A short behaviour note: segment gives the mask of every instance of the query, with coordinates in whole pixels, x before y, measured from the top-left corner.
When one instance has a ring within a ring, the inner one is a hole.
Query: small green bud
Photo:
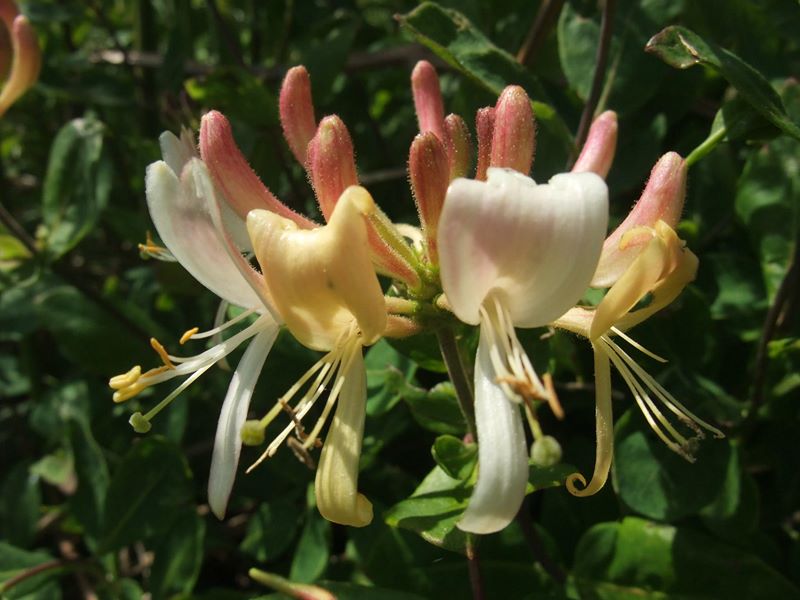
[[[144,417],[141,412],[136,412],[130,417],[129,422],[135,432],[142,434],[149,432],[152,426],[149,420]]]
[[[247,446],[257,446],[263,444],[265,437],[265,431],[259,420],[249,420],[244,423],[241,432],[242,443]]]
[[[562,457],[562,450],[558,441],[553,437],[548,435],[544,435],[535,440],[531,447],[531,458],[532,462],[539,466],[548,467],[559,463]]]

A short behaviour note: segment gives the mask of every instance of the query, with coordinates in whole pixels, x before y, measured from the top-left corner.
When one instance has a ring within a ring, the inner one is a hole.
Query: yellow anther
[[[541,377],[547,393],[546,400],[551,410],[556,417],[561,420],[564,418],[564,412],[557,395],[554,385],[553,379],[551,373],[546,373]]]
[[[199,327],[193,327],[185,332],[181,337],[179,341],[180,344],[183,345],[199,332]]]
[[[120,390],[134,384],[141,376],[142,371],[140,366],[136,365],[127,372],[123,374],[112,377],[109,381],[109,386],[113,389]]]
[[[171,361],[163,345],[155,338],[151,338],[150,341],[151,346],[156,352],[159,356],[166,367],[173,369],[175,368],[174,364]]]
[[[135,396],[148,386],[140,383],[135,383],[114,393],[112,398],[115,403],[121,403],[126,401]]]

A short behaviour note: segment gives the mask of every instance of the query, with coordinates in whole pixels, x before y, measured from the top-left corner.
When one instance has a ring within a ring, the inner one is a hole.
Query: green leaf
[[[310,508],[307,512],[306,522],[299,540],[290,569],[289,579],[296,582],[305,583],[310,583],[318,579],[326,570],[330,555],[330,523],[319,515],[316,508]]]
[[[633,510],[650,518],[669,521],[696,514],[719,495],[732,459],[731,447],[727,440],[707,439],[701,444],[694,463],[689,462],[671,450],[648,428],[638,410],[631,409],[619,420],[615,429],[615,454],[614,487],[622,501]],[[692,431],[684,432],[691,437]]]
[[[477,459],[477,444],[466,444],[459,439],[451,435],[442,435],[436,439],[431,451],[435,461],[449,477],[459,480],[466,480],[474,470]]]
[[[32,472],[30,463],[20,462],[8,473],[3,482],[0,495],[0,529],[3,539],[18,547],[27,547],[31,545],[36,534],[36,527],[40,514],[42,502],[38,476]]]
[[[597,524],[583,536],[576,552],[573,576],[582,597],[611,599],[660,598],[681,598],[697,600],[715,600],[721,598],[744,598],[758,600],[800,598],[800,591],[775,570],[754,556],[737,548],[725,545],[705,535],[686,528],[679,528],[628,516],[620,522]]]
[[[46,249],[53,258],[57,258],[72,249],[94,226],[107,203],[111,192],[112,168],[104,148],[105,126],[93,116],[71,120],[59,131],[54,140],[43,185],[43,211],[44,223],[47,228]]]
[[[472,486],[463,481],[451,477],[441,468],[437,466],[431,471],[408,499],[402,501],[391,508],[384,515],[386,523],[394,527],[400,527],[414,531],[431,544],[460,553],[466,554],[466,534],[455,526],[466,507],[472,491]]]
[[[532,104],[537,121],[547,128],[562,142],[569,153],[574,152],[574,142],[567,126],[552,106],[547,103],[544,91],[537,78],[505,51],[495,45],[462,14],[455,10],[443,8],[434,2],[425,2],[407,14],[397,17],[402,27],[412,34],[417,41],[429,48],[452,67],[495,95],[499,95],[506,86],[513,84],[522,85],[533,99]]]
[[[367,599],[374,600],[423,600],[422,596],[406,592],[384,588],[360,585],[334,581],[326,581],[322,580],[318,585],[334,594],[337,600],[363,600]]]
[[[58,569],[47,569],[40,573],[27,578],[6,590],[6,585],[9,580],[34,567],[50,562],[54,559],[44,551],[30,552],[14,547],[4,541],[0,541],[0,590],[3,600],[43,600],[60,599],[61,595],[55,578],[61,575],[62,571]]]
[[[249,520],[245,537],[240,546],[240,550],[260,563],[264,563],[274,560],[285,552],[291,544],[295,537],[298,529],[298,512],[296,503],[282,498],[277,498],[267,503],[261,504],[256,512]]]
[[[42,478],[42,480],[52,485],[60,487],[65,487],[74,486],[75,476],[74,458],[71,452],[61,448],[56,451],[43,457],[31,466],[30,472]]]
[[[17,238],[8,234],[0,234],[0,270],[6,270],[15,268],[21,262],[31,257],[31,254],[27,247]]]
[[[691,30],[681,26],[669,26],[654,36],[647,44],[646,51],[654,53],[671,66],[681,69],[685,69],[700,64],[712,68],[717,71],[766,119],[788,135],[800,140],[800,127],[790,119],[778,94],[765,78],[754,68],[729,51],[705,40]]]
[[[405,386],[411,384],[417,368],[414,362],[401,354],[383,338],[369,349],[365,356],[365,365],[367,373],[367,384],[368,390],[367,413],[371,416],[378,416],[391,410],[402,398],[402,391]]]
[[[187,510],[187,503],[191,500],[190,473],[182,453],[175,445],[155,436],[144,438],[132,448],[122,460],[113,475],[105,501],[101,552],[112,551],[132,542],[162,534],[170,528],[179,515]]]
[[[154,557],[149,580],[150,590],[155,598],[166,598],[173,592],[190,594],[199,576],[204,556],[205,521],[195,511],[182,513],[169,530],[159,537],[153,547]]]
[[[102,450],[94,438],[87,420],[76,418],[69,421],[69,438],[74,458],[75,470],[78,480],[78,487],[69,500],[70,509],[85,529],[85,539],[93,548],[102,532],[104,508],[109,482],[108,467]]]
[[[415,420],[422,426],[431,431],[444,434],[463,435],[466,430],[466,425],[451,382],[447,381],[438,384],[428,391],[408,385],[401,392],[403,399],[407,404]]]

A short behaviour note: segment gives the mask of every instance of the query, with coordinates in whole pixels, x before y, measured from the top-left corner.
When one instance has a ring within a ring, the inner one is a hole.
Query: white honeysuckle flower
[[[452,311],[462,322],[481,326],[475,373],[475,410],[479,449],[477,482],[468,507],[457,527],[477,534],[499,531],[514,518],[524,497],[528,473],[528,451],[518,404],[523,400],[547,399],[553,396],[535,372],[515,333],[514,327],[532,328],[547,325],[575,305],[587,288],[598,263],[608,220],[608,192],[604,181],[594,173],[557,174],[547,184],[537,185],[531,178],[509,169],[489,168],[487,182],[456,178],[449,187],[439,224],[438,241],[442,287]]]
[[[197,156],[192,134],[185,129],[179,138],[168,132],[161,135],[160,143],[164,160],[150,164],[146,174],[146,195],[151,218],[166,248],[195,279],[225,302],[246,309],[242,314],[203,334],[191,329],[180,341],[216,336],[250,316],[257,317],[248,326],[197,355],[189,357],[170,356],[161,344],[154,339],[150,343],[162,359],[163,365],[143,373],[139,366],[110,380],[115,402],[127,401],[146,388],[171,379],[186,377],[180,386],[146,414],[134,413],[130,422],[139,433],[149,431],[151,419],[200,376],[243,343],[252,339],[233,376],[220,413],[212,460],[208,490],[210,507],[216,516],[223,518],[235,477],[241,446],[241,429],[246,417],[256,381],[278,333],[280,318],[272,306],[262,275],[251,267],[231,237],[232,228],[244,231],[244,222],[221,201],[212,184],[205,165]]]
[[[292,334],[305,346],[326,353],[275,405],[260,421],[248,421],[245,431],[256,439],[263,438],[263,431],[278,414],[289,412],[292,420],[271,443],[251,469],[264,459],[274,454],[282,443],[294,432],[292,446],[296,453],[308,457],[308,452],[319,445],[319,435],[334,406],[336,410],[323,446],[315,481],[317,506],[321,514],[330,521],[353,526],[365,526],[372,521],[372,505],[358,490],[358,473],[366,406],[366,375],[361,349],[376,342],[384,333],[387,323],[386,302],[371,260],[366,220],[377,208],[365,188],[350,186],[338,199],[326,225],[313,229],[302,229],[293,221],[267,210],[253,210],[248,214],[247,227],[259,263],[264,266],[264,276],[275,306]],[[310,432],[306,432],[301,421],[326,389],[331,389],[320,416]]]

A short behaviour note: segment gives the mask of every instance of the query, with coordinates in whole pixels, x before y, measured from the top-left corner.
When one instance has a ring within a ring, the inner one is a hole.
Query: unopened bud
[[[549,467],[559,463],[562,457],[562,449],[558,441],[553,437],[548,435],[544,435],[535,440],[531,447],[531,461],[538,466],[545,467]]]
[[[296,600],[336,600],[336,596],[327,590],[315,585],[293,582],[281,576],[251,568],[248,573],[249,577],[261,584],[275,590],[281,594]]]
[[[676,226],[681,214],[685,197],[687,173],[686,161],[675,152],[669,152],[660,158],[651,171],[650,177],[643,193],[626,218],[605,241],[598,266],[591,284],[594,287],[610,287],[625,271],[652,236],[643,235],[637,240],[626,239],[625,249],[620,249],[620,242],[626,233],[638,227],[654,228],[658,221],[663,221],[672,228]]]
[[[259,420],[246,420],[242,427],[241,434],[241,438],[243,445],[250,446],[258,446],[264,443],[265,437],[265,429],[261,424]]]
[[[358,183],[352,140],[346,126],[337,115],[324,117],[318,126],[317,131],[308,148],[308,165],[312,183],[320,209],[327,222],[338,199],[347,188]]]
[[[267,209],[293,221],[302,228],[313,228],[315,224],[292,210],[275,197],[250,167],[234,140],[230,124],[226,117],[217,111],[211,111],[202,117],[200,133],[200,150],[201,156],[209,171],[216,186],[221,192],[228,204],[243,220],[247,215],[252,209]]]
[[[459,115],[451,114],[446,117],[444,122],[445,136],[444,141],[449,167],[449,176],[450,180],[460,177],[467,177],[471,161],[471,142],[469,130],[464,120]]]
[[[144,417],[141,412],[136,412],[130,417],[129,422],[135,432],[140,434],[144,434],[149,432],[152,426],[149,420]]]
[[[438,254],[436,246],[436,239],[439,219],[450,180],[447,155],[443,143],[431,132],[418,135],[412,143],[409,160],[409,170],[411,186],[417,206],[426,242],[428,257],[432,264],[438,264]]]
[[[412,91],[420,132],[425,133],[429,131],[433,132],[440,140],[444,140],[444,108],[438,76],[434,67],[428,62],[423,60],[417,63],[412,73],[411,80]]]
[[[609,171],[614,159],[617,141],[618,131],[617,114],[613,111],[605,111],[594,120],[591,126],[584,146],[571,172],[593,172],[605,178]]]
[[[311,92],[311,84],[309,75],[304,66],[295,66],[288,71],[283,81],[280,92],[279,103],[280,119],[286,141],[295,157],[301,164],[305,165],[307,157],[307,148],[317,129]]]
[[[492,107],[486,107],[478,110],[476,114],[476,129],[478,141],[478,153],[475,180],[484,181],[487,179],[487,171],[490,164],[492,144],[495,120],[495,109]]]
[[[490,159],[490,166],[497,167],[510,168],[527,175],[530,171],[532,165],[535,147],[535,123],[530,99],[524,89],[518,86],[507,86],[497,101],[495,112],[495,119]]]
[[[10,37],[10,46],[6,41],[4,45],[6,50],[10,49],[12,55],[7,79],[0,95],[0,116],[35,83],[38,78],[41,66],[41,54],[36,34],[25,16],[17,14],[16,6],[12,2],[0,1],[1,8],[0,13],[0,18]]]

